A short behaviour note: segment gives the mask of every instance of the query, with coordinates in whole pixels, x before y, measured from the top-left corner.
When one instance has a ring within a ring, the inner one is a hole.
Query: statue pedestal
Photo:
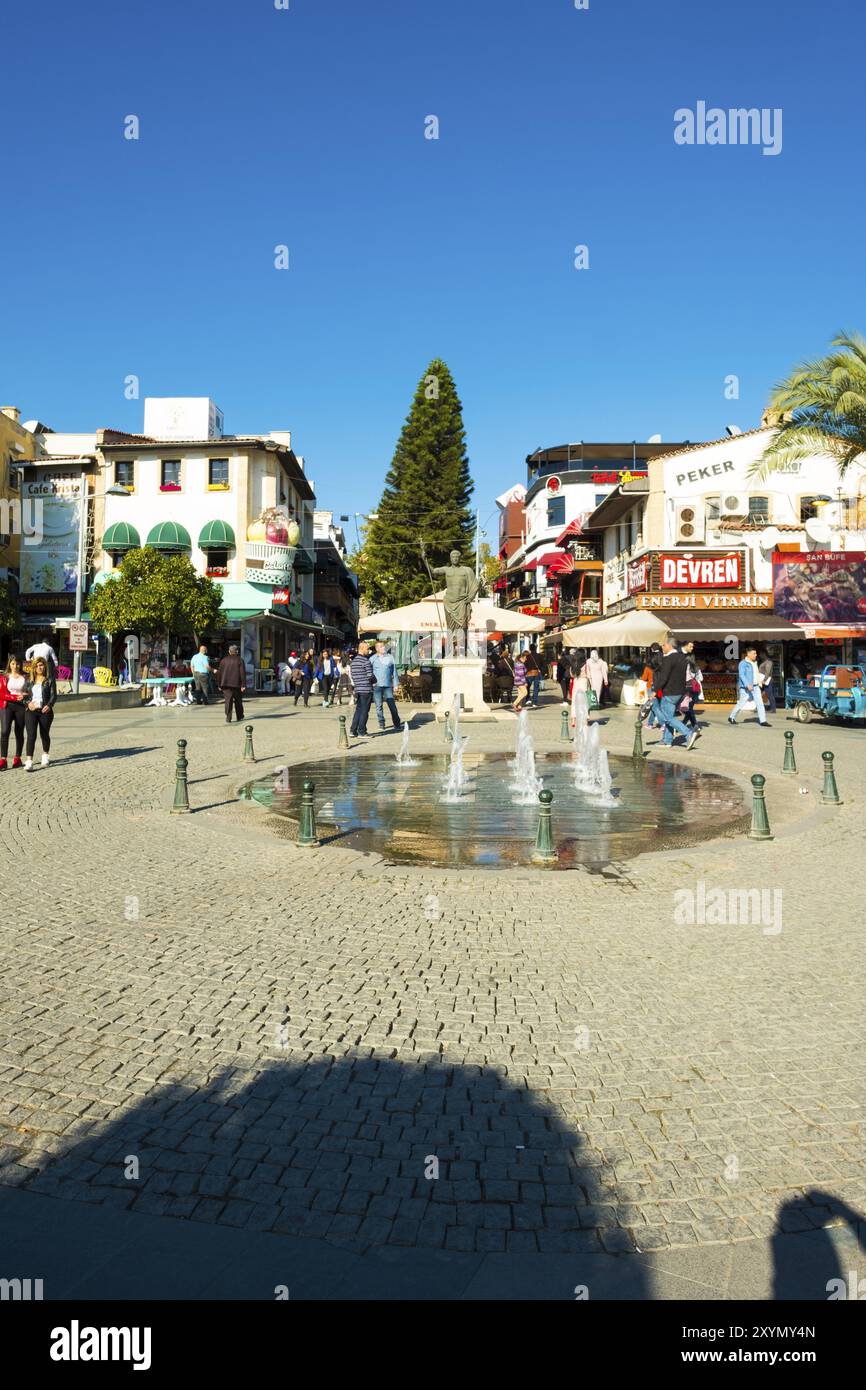
[[[448,657],[443,660],[441,667],[442,689],[437,711],[437,720],[443,721],[451,711],[455,694],[462,696],[461,719],[485,718],[490,719],[495,717],[492,709],[483,699],[483,676],[486,666],[486,659],[469,657]]]

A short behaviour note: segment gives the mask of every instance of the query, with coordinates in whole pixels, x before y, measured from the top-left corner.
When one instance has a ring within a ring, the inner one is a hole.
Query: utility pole
[[[480,576],[480,539],[481,535],[480,516],[480,508],[476,513],[476,532],[475,549],[476,553],[475,568],[475,576],[477,580]]]

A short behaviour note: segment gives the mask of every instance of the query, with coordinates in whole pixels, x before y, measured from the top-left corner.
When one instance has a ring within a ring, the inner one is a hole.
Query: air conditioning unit
[[[749,498],[747,494],[727,493],[722,493],[720,497],[720,518],[732,518],[748,516],[749,511]]]
[[[676,544],[703,541],[705,529],[705,513],[703,503],[699,502],[677,503],[675,509],[674,527]]]

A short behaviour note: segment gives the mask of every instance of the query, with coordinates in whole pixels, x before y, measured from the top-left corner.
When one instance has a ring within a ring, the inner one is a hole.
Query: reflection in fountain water
[[[529,729],[527,712],[523,710],[519,713],[516,755],[511,765],[511,775],[510,785],[514,793],[511,800],[515,804],[534,804],[542,787],[542,778],[536,775],[534,743]]]
[[[455,694],[452,707],[451,718],[452,742],[448,774],[443,784],[441,800],[448,802],[460,800],[469,785],[469,778],[463,767],[463,753],[469,737],[460,734],[460,696]]]
[[[402,767],[412,767],[418,765],[418,761],[409,756],[408,746],[409,744],[409,725],[407,721],[403,722],[401,745],[396,757],[397,764]]]
[[[271,772],[240,790],[280,817],[298,818],[300,789],[307,777],[314,781],[319,824],[340,827],[342,844],[383,854],[388,862],[485,868],[530,864],[538,823],[538,803],[514,803],[511,782],[516,764],[512,753],[474,753],[468,778],[463,771],[465,739],[461,734],[453,751],[454,783],[447,755],[416,754],[417,767],[398,767],[393,754],[351,759],[342,757],[297,764],[290,769],[293,794],[279,795]],[[558,750],[536,753],[537,765],[554,797],[554,837],[559,856],[557,870],[581,865],[596,870],[647,851],[686,846],[749,826],[749,811],[741,787],[725,778],[673,763],[656,764],[615,756],[610,759],[618,795],[613,799],[575,788],[575,758]]]

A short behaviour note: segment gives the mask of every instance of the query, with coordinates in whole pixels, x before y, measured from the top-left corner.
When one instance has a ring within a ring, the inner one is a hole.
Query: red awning
[[[546,552],[539,557],[535,563],[540,566],[548,567],[552,566],[556,569],[562,560],[566,558],[564,552],[558,550]]]
[[[568,540],[581,535],[583,527],[583,517],[577,517],[571,521],[562,533],[557,538],[555,542],[557,546],[561,546]]]
[[[575,561],[572,555],[567,553],[560,553],[555,560],[551,560],[547,566],[548,576],[564,575],[575,572]]]
[[[524,571],[532,571],[536,569],[541,562],[540,558],[536,558],[522,566]]]

